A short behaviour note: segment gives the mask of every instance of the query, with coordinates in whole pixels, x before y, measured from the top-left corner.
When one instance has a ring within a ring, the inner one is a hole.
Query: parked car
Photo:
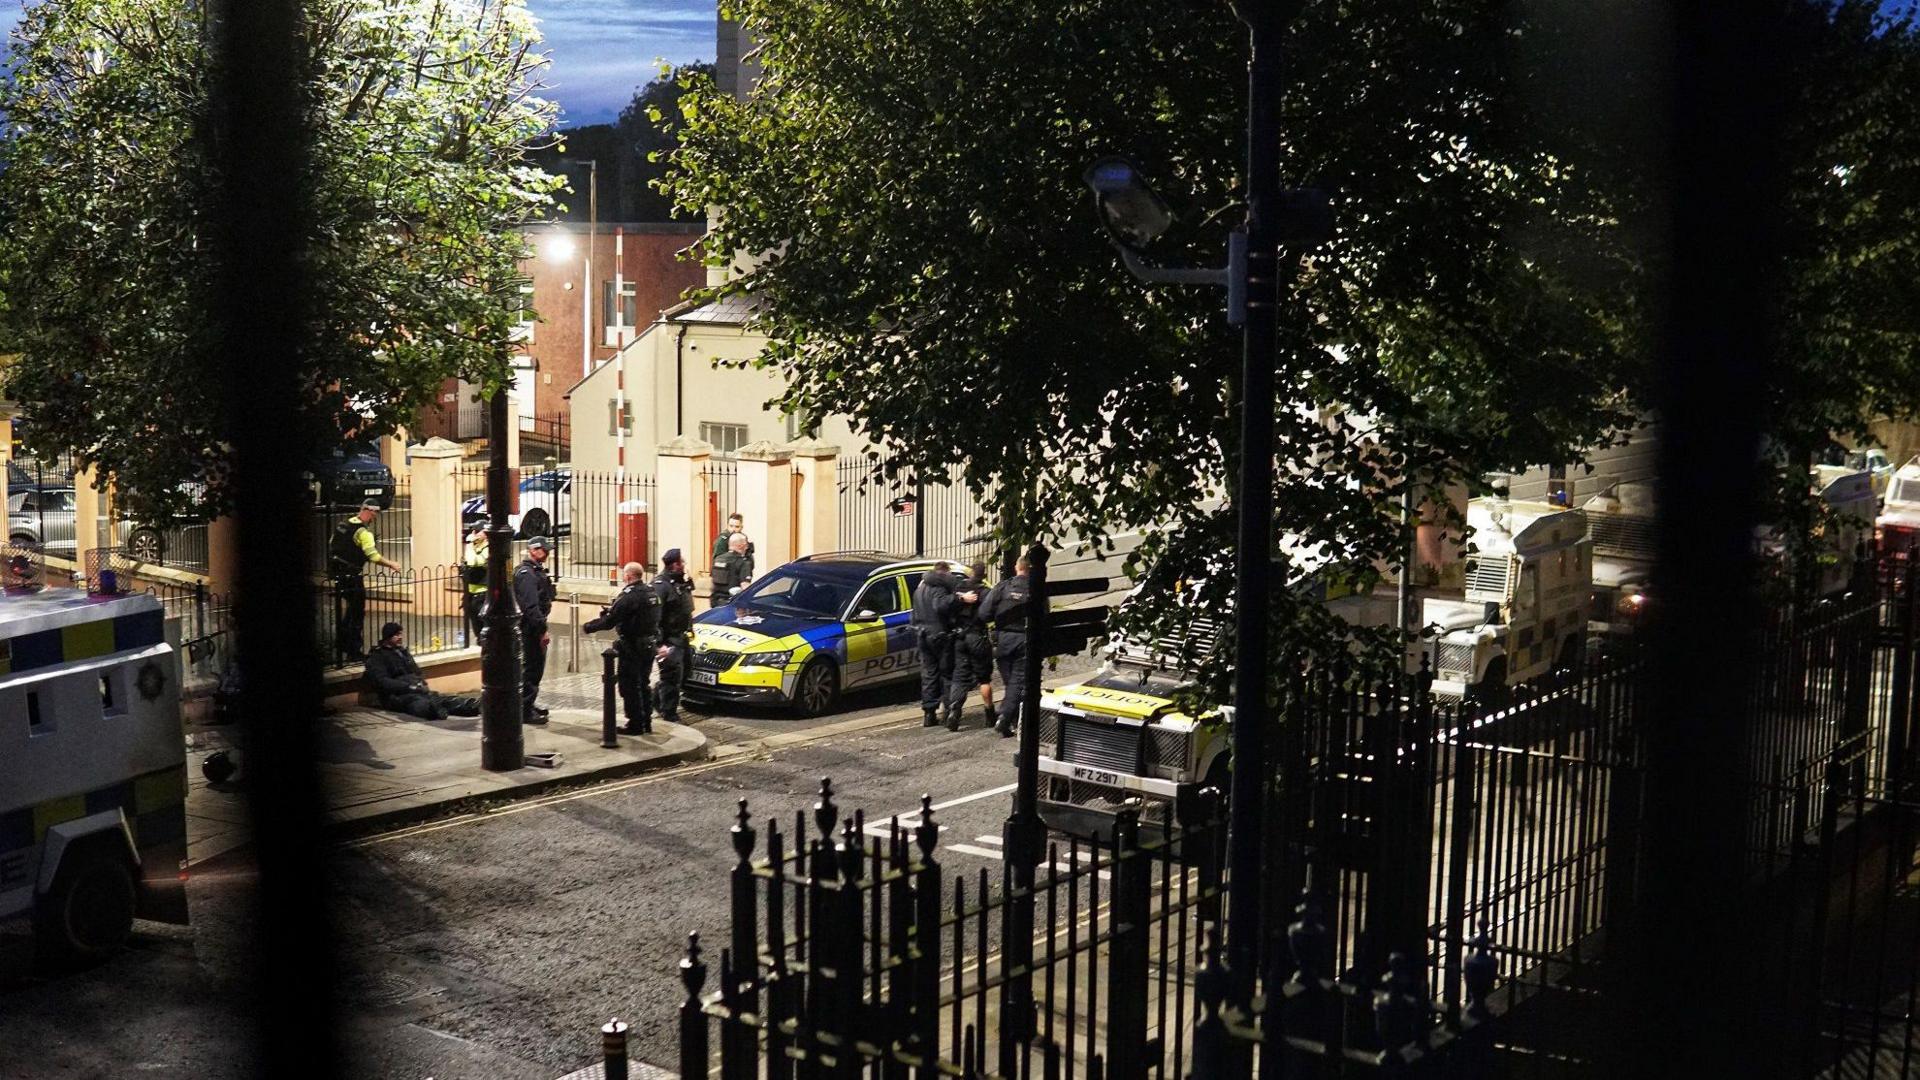
[[[537,536],[554,537],[570,533],[572,476],[570,468],[544,471],[524,478],[519,482],[518,510],[509,514],[508,521],[518,538],[527,539]],[[467,530],[487,520],[485,494],[469,498],[462,505],[462,523]]]
[[[909,625],[912,592],[934,559],[904,559],[875,552],[839,552],[803,557],[760,576],[728,605],[698,614],[693,625],[691,670],[682,692],[692,701],[720,701],[791,706],[810,716],[831,711],[843,691],[915,679],[920,668],[917,638]]]
[[[313,494],[314,505],[326,507],[357,506],[369,499],[384,509],[391,507],[394,499],[395,483],[391,469],[386,466],[374,448],[363,443],[349,442],[334,448],[304,473]]]
[[[8,493],[8,539],[14,545],[44,550],[51,554],[72,557],[75,551],[75,492],[71,486]],[[146,530],[121,520],[116,526],[116,543],[132,548],[132,537]],[[137,557],[151,561],[146,555],[134,552]]]

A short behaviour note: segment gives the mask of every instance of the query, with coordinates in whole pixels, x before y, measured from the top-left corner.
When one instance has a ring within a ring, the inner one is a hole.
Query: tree
[[[202,318],[219,254],[207,226],[217,185],[247,182],[211,172],[208,22],[215,9],[203,0],[49,0],[28,10],[14,36],[11,80],[0,91],[12,135],[0,149],[0,198],[11,210],[3,261],[10,286],[8,324],[23,354],[8,376],[8,394],[31,410],[30,438],[38,451],[71,450],[114,477],[124,498],[138,510],[160,514],[189,508],[188,481],[206,481],[205,510],[227,506],[224,412],[247,403],[225,401],[214,373],[209,329]],[[497,385],[507,377],[510,334],[518,316],[522,240],[514,230],[548,204],[558,180],[524,165],[524,150],[551,128],[554,109],[537,95],[539,33],[522,0],[310,0],[307,9],[313,231],[304,238],[314,284],[311,339],[298,351],[263,341],[261,363],[298,362],[314,422],[307,436],[315,452],[349,432],[383,432],[410,421],[447,377]]]
[[[960,462],[968,485],[998,493],[1008,539],[1147,532],[1140,556],[1210,574],[1208,601],[1227,599],[1239,339],[1220,316],[1220,292],[1143,287],[1121,271],[1079,177],[1087,162],[1106,152],[1131,155],[1178,204],[1179,224],[1155,252],[1166,263],[1220,262],[1241,186],[1245,33],[1224,5],[1167,0],[979,0],[939,5],[742,0],[728,7],[760,40],[765,78],[743,102],[700,79],[681,104],[685,123],[668,182],[683,208],[723,208],[702,249],[712,263],[755,252],[750,271],[717,290],[755,295],[790,414],[844,414],[906,470],[930,473]],[[1288,291],[1278,355],[1276,532],[1297,556],[1275,611],[1278,647],[1303,653],[1345,651],[1348,635],[1309,597],[1311,578],[1337,574],[1367,586],[1409,546],[1398,495],[1533,462],[1569,460],[1627,422],[1639,376],[1640,274],[1599,147],[1530,107],[1551,64],[1518,62],[1511,44],[1534,29],[1493,0],[1428,0],[1419,4],[1306,5],[1291,34],[1283,141],[1286,181],[1333,191],[1339,235],[1309,259]],[[1218,693],[1232,657],[1224,650],[1209,670]]]
[[[715,65],[698,61],[675,68],[663,68],[659,76],[649,81],[623,110],[615,126],[617,145],[630,155],[629,166],[622,172],[621,199],[632,221],[701,220],[705,209],[695,215],[678,207],[660,185],[667,168],[667,155],[677,143],[682,120],[679,102],[687,87],[699,80],[712,80]]]

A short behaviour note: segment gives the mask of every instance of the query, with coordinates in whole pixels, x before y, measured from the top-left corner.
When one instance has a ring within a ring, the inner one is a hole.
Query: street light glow
[[[1172,225],[1173,215],[1164,202],[1151,187],[1134,163],[1124,157],[1108,156],[1089,164],[1082,177],[1095,196],[1108,228],[1123,241],[1137,247],[1142,246],[1164,234]]]
[[[542,246],[542,258],[549,263],[558,264],[570,261],[576,253],[576,245],[571,236],[564,233],[556,233],[548,238]]]

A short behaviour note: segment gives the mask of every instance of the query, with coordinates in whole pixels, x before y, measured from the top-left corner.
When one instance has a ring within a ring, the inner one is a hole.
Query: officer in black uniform
[[[958,731],[967,695],[977,685],[985,708],[985,726],[992,727],[996,721],[992,700],[993,659],[988,623],[982,615],[983,602],[987,594],[985,582],[986,566],[983,561],[970,565],[968,578],[957,585],[952,620],[955,628],[953,669],[946,701],[946,723],[949,731]]]
[[[717,608],[731,604],[734,590],[748,582],[752,575],[752,562],[749,552],[750,546],[743,534],[735,533],[729,538],[729,547],[714,558],[711,569],[710,608]]]
[[[921,678],[921,703],[923,711],[923,727],[933,727],[939,723],[939,713],[944,703],[953,668],[953,610],[955,603],[955,583],[949,563],[940,560],[922,577],[912,596],[910,623],[917,633]]]
[[[994,625],[993,653],[1004,685],[996,730],[1003,737],[1011,737],[1025,695],[1025,661],[1028,647],[1027,626],[1028,607],[1031,595],[1028,579],[1029,561],[1023,556],[1016,561],[1016,574],[995,586],[982,606],[982,617]]]
[[[670,549],[662,556],[661,569],[652,586],[660,601],[660,645],[656,653],[659,665],[658,712],[662,719],[670,723],[679,723],[677,711],[681,691],[690,663],[690,636],[694,608],[692,583],[687,574],[681,550]]]
[[[651,734],[650,678],[659,640],[662,607],[659,595],[644,582],[644,568],[639,562],[629,562],[622,567],[623,589],[600,616],[587,622],[583,628],[590,633],[612,628],[616,633],[617,680],[626,718],[621,732],[631,735]]]
[[[531,725],[542,725],[548,722],[548,711],[537,706],[536,702],[544,672],[550,639],[548,621],[556,594],[556,589],[544,566],[548,553],[548,542],[543,536],[528,540],[526,554],[513,573],[512,584],[518,607],[523,648],[522,693],[524,722]]]

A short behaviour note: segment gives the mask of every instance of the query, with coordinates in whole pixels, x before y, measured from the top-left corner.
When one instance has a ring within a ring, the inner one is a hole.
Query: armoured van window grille
[[[1125,725],[1101,723],[1073,717],[1066,717],[1062,720],[1060,757],[1064,761],[1136,774],[1140,771],[1141,749],[1141,728]]]
[[[1437,644],[1435,660],[1435,671],[1441,674],[1459,674],[1471,676],[1473,664],[1471,646],[1462,643],[1441,641]]]
[[[1601,556],[1651,561],[1655,558],[1654,535],[1655,519],[1644,516],[1588,512],[1589,530],[1594,553]]]
[[[1487,599],[1504,600],[1512,582],[1513,561],[1508,555],[1478,557],[1469,562],[1465,582],[1465,589],[1469,599],[1481,599],[1473,594],[1485,594]]]

